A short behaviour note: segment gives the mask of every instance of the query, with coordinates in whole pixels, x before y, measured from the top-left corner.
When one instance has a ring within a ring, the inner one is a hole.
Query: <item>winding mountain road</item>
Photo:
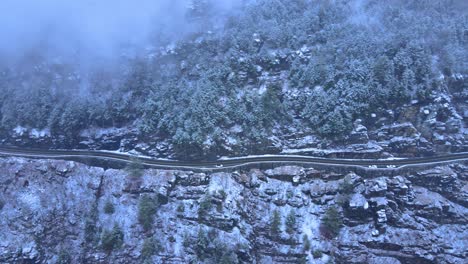
[[[288,163],[314,165],[323,165],[347,167],[382,168],[388,168],[395,169],[405,167],[418,166],[428,164],[439,164],[459,161],[468,160],[468,152],[447,154],[436,156],[419,158],[391,159],[346,159],[324,158],[294,155],[270,155],[252,156],[224,159],[213,161],[183,161],[159,159],[141,156],[136,156],[123,153],[104,151],[76,150],[55,150],[33,149],[6,147],[0,146],[0,155],[7,156],[13,156],[34,158],[57,159],[103,159],[103,160],[124,162],[128,163],[137,161],[148,167],[166,169],[199,170],[219,170],[229,168],[235,168],[249,165],[262,164]]]

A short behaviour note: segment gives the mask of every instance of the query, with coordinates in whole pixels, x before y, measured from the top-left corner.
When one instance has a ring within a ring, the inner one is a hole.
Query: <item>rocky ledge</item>
[[[102,169],[68,161],[36,160],[5,158],[0,161],[0,263],[466,263],[468,228],[468,167],[466,163],[447,165],[394,176],[363,176],[352,172],[342,173],[292,166],[279,167],[266,170],[253,169],[209,174],[164,170],[143,170],[133,167],[126,170]]]

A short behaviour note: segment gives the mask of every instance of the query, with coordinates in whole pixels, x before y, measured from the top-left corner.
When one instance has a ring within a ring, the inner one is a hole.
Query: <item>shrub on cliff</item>
[[[307,235],[305,234],[304,233],[302,240],[303,238],[303,246],[304,252],[308,252],[311,248],[311,243]]]
[[[69,253],[63,249],[61,249],[59,253],[58,258],[56,263],[59,264],[67,264],[72,263],[72,261],[71,257]]]
[[[85,222],[84,233],[84,237],[86,242],[91,243],[97,242],[99,241],[99,237],[97,235],[97,228],[96,224],[98,217],[98,210],[96,205],[94,204],[86,217]]]
[[[102,249],[108,252],[112,251],[112,250],[120,248],[123,244],[124,239],[124,235],[122,229],[116,224],[115,224],[112,230],[104,230],[101,237],[101,245]]]
[[[209,194],[205,196],[200,203],[198,211],[198,218],[200,219],[204,217],[212,208],[211,196]]]
[[[336,237],[339,233],[342,227],[343,223],[342,217],[340,213],[336,207],[332,206],[327,209],[327,210],[324,215],[321,222],[320,229],[321,234],[326,238],[331,239]]]
[[[218,233],[215,229],[211,229],[207,232],[202,228],[200,228],[197,235],[196,241],[191,241],[194,242],[194,249],[198,259],[204,263],[234,264],[239,263],[236,253],[234,248],[225,243],[225,241],[219,237]]]
[[[321,258],[322,258],[323,254],[321,250],[317,249],[315,249],[312,253],[312,254],[314,258],[314,259]]]
[[[292,234],[294,231],[296,227],[296,216],[294,211],[292,209],[287,216],[286,221],[285,219],[286,232],[290,234]]]
[[[107,200],[104,206],[104,212],[107,214],[113,214],[115,212],[115,208],[113,204],[110,200]]]
[[[280,213],[278,210],[274,210],[273,214],[270,221],[270,232],[271,236],[278,236],[281,230],[280,231],[281,218]]]
[[[159,241],[158,241],[154,238],[146,238],[144,241],[141,252],[141,256],[142,260],[148,260],[154,255],[162,251],[163,250],[162,246]]]
[[[199,259],[203,261],[208,255],[208,248],[210,241],[207,234],[203,228],[200,228],[197,235],[197,239],[195,244],[194,246],[195,252],[198,258]]]
[[[143,195],[145,196],[142,196],[139,203],[138,220],[139,222],[142,226],[145,231],[149,231],[152,228],[154,215],[156,214],[157,209],[159,206],[159,202],[157,198],[158,197],[152,197],[148,195]]]
[[[178,213],[183,214],[185,210],[185,205],[182,203],[178,205],[177,210]]]

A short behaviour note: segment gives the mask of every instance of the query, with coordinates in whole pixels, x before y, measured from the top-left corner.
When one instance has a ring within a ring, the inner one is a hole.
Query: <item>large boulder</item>
[[[368,142],[369,140],[367,129],[363,124],[362,126],[362,121],[361,119],[357,119],[354,123],[354,127],[351,133],[348,138],[349,143],[354,144],[363,144]]]

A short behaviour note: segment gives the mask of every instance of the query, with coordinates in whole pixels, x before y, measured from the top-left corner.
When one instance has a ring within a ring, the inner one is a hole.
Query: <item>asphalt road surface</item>
[[[375,169],[382,168],[395,169],[405,167],[418,166],[428,164],[439,164],[459,161],[468,160],[468,152],[447,154],[436,156],[417,158],[391,159],[347,159],[323,158],[307,156],[291,155],[268,155],[250,156],[216,160],[218,161],[185,161],[158,159],[115,152],[105,151],[73,150],[55,150],[33,149],[6,147],[0,146],[0,155],[50,159],[75,159],[79,158],[94,159],[100,159],[110,161],[129,162],[139,162],[147,167],[169,169],[200,170],[217,170],[229,168],[236,168],[249,165],[262,164],[290,164],[325,165],[347,167],[361,167]]]

